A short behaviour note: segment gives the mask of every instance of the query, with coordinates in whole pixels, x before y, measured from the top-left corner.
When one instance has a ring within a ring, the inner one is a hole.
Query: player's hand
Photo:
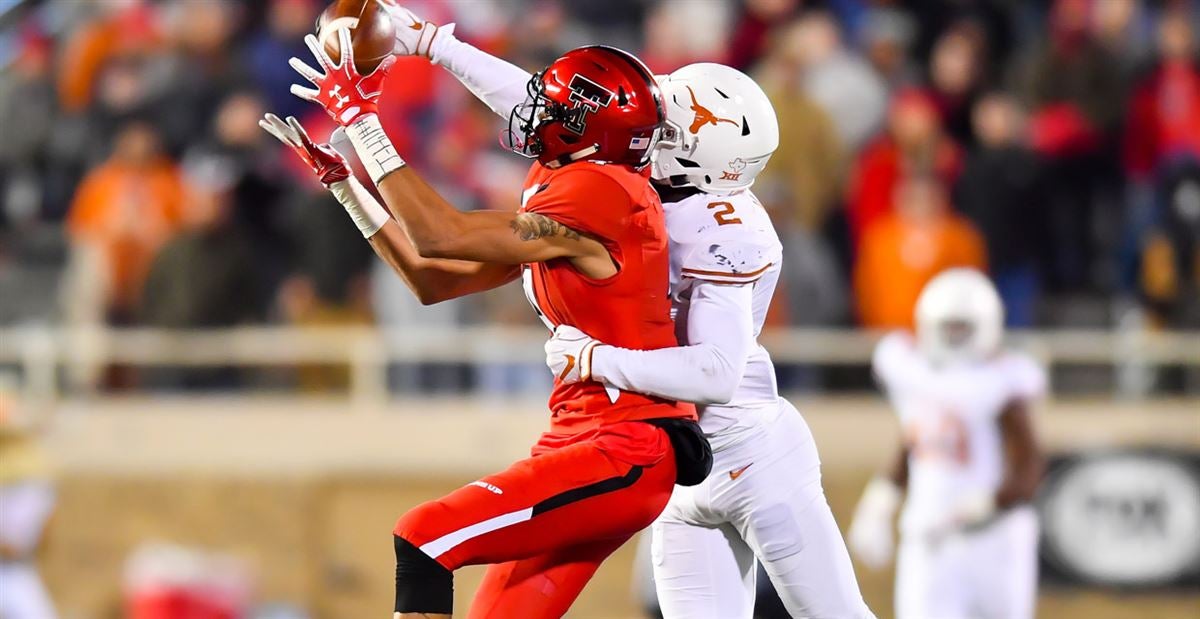
[[[348,179],[351,175],[349,166],[345,158],[327,143],[315,144],[300,123],[293,117],[288,117],[286,122],[274,114],[268,113],[259,122],[259,126],[293,150],[312,170],[322,184],[328,187],[335,183]]]
[[[396,41],[393,53],[404,56],[421,56],[436,62],[438,44],[447,38],[452,38],[455,24],[441,26],[421,18],[405,7],[394,4],[380,4],[389,15],[394,26]]]
[[[895,546],[892,519],[900,500],[899,489],[888,480],[877,478],[871,482],[856,508],[850,528],[847,535],[847,543],[851,552],[865,565],[872,569],[881,569],[891,562]]]
[[[996,504],[994,495],[989,492],[980,492],[966,496],[955,504],[952,514],[953,521],[958,529],[970,529],[980,527],[991,521],[996,514]]]
[[[342,127],[348,126],[362,116],[377,113],[379,99],[385,79],[395,61],[394,55],[386,57],[376,69],[366,76],[360,75],[354,65],[350,32],[348,28],[339,28],[337,32],[341,54],[341,63],[334,64],[316,37],[311,34],[305,35],[304,40],[323,71],[317,71],[298,58],[292,57],[288,64],[317,88],[311,89],[294,84],[290,87],[292,94],[320,105]]]
[[[568,324],[556,327],[551,338],[545,345],[547,365],[559,381],[568,384],[592,380],[591,371],[592,351],[601,343]]]

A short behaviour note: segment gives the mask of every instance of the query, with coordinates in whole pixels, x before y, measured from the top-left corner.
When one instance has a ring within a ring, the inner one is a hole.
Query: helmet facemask
[[[670,160],[682,168],[701,167],[689,158],[694,153],[699,142],[698,137],[690,134],[677,123],[669,119],[664,120],[651,153],[652,171],[652,179],[657,182],[674,188],[687,187],[694,187],[695,183],[685,174],[671,174],[665,164]]]
[[[542,145],[537,136],[537,128],[541,123],[557,119],[555,107],[561,107],[544,96],[543,71],[533,75],[527,83],[527,96],[525,102],[515,106],[509,115],[508,129],[502,137],[502,147],[521,156],[532,159],[536,158],[542,153]]]

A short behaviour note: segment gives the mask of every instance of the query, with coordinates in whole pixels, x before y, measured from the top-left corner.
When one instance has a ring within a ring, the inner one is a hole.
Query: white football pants
[[[676,487],[668,506],[652,526],[652,556],[656,588],[663,615],[668,619],[750,619],[754,609],[756,557],[762,564],[790,614],[798,618],[839,619],[874,618],[862,598],[843,539],[823,494],[818,451],[806,422],[791,404],[780,398],[778,414],[738,442],[714,454],[714,466],[708,479],[694,487]]]
[[[1032,507],[1025,506],[1006,513],[981,530],[956,534],[937,544],[932,544],[922,539],[902,539],[897,555],[895,602],[897,619],[1030,619],[1034,616],[1036,601],[1038,522]]]
[[[44,526],[54,508],[55,494],[52,486],[43,482],[27,482],[0,486],[0,540],[7,546],[23,554],[32,554],[41,538]],[[0,619],[52,619],[56,616],[52,603],[32,562],[22,561],[0,561]]]

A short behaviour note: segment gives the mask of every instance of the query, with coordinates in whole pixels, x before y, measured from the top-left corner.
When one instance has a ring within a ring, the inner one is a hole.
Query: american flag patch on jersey
[[[651,139],[647,137],[633,137],[630,143],[629,148],[634,149],[644,149],[649,147]]]

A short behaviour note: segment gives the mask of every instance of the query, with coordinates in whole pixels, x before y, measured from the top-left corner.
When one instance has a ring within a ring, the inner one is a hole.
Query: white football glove
[[[421,18],[405,7],[387,3],[380,3],[391,18],[394,27],[396,40],[394,54],[404,56],[422,56],[436,63],[439,61],[439,47],[445,40],[452,39],[455,24],[440,26]]]
[[[850,550],[865,566],[876,570],[884,568],[892,559],[895,545],[892,521],[901,499],[899,488],[889,480],[875,477],[868,485],[856,508],[850,528],[847,535],[847,542]]]
[[[558,380],[566,384],[592,380],[591,370],[593,349],[601,343],[575,328],[567,325],[561,325],[555,328],[552,338],[545,343],[546,363]]]

